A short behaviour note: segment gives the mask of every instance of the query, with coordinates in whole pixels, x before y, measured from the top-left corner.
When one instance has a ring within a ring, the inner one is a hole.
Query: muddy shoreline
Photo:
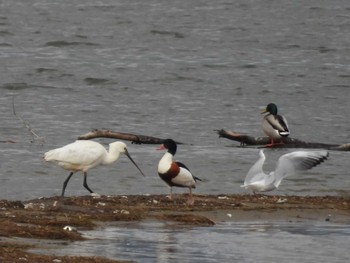
[[[322,196],[303,196],[241,195],[195,195],[195,206],[186,206],[187,194],[176,196],[175,200],[170,200],[164,195],[99,196],[59,197],[42,198],[26,201],[16,201],[0,200],[0,262],[20,262],[20,258],[26,262],[83,262],[124,262],[95,257],[59,257],[47,255],[39,255],[28,253],[28,249],[38,247],[34,244],[22,243],[16,238],[61,240],[69,242],[84,239],[79,230],[89,230],[108,222],[152,220],[171,221],[178,224],[184,224],[196,226],[212,226],[219,222],[228,221],[244,221],[283,220],[294,222],[309,220],[320,221],[331,221],[335,223],[345,224],[350,222],[350,197]]]

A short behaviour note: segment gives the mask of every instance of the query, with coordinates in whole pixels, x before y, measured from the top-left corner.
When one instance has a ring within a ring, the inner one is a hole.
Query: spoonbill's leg
[[[64,181],[61,195],[63,198],[65,191],[66,187],[70,179],[74,173],[75,172],[71,172],[65,181]]]
[[[90,193],[94,193],[93,192],[89,187],[87,184],[87,172],[84,172],[84,181],[83,185]]]

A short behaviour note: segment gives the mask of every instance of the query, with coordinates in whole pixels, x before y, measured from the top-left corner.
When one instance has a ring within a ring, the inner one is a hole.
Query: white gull
[[[246,176],[244,183],[241,187],[252,190],[254,194],[257,192],[266,192],[271,191],[275,189],[279,186],[283,179],[300,171],[304,171],[310,169],[326,160],[330,154],[326,151],[296,151],[282,155],[277,162],[275,171],[271,172],[268,174],[264,173],[263,169],[263,165],[265,161],[265,155],[263,150],[260,150],[259,154],[259,158],[255,164],[251,167]]]

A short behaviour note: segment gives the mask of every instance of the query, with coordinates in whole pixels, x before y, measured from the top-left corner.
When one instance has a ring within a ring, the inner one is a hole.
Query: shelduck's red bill
[[[164,146],[162,143],[159,148],[156,149],[158,150],[166,150],[165,146]]]

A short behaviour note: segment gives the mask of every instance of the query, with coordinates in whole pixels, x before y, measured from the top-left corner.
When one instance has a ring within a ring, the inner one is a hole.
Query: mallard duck
[[[170,187],[170,199],[172,199],[172,186],[181,187],[185,187],[189,188],[189,193],[188,204],[193,206],[194,201],[192,195],[192,188],[196,188],[196,181],[201,179],[192,175],[190,171],[183,163],[174,161],[173,158],[177,150],[177,146],[176,142],[171,139],[166,139],[160,147],[159,150],[163,150],[166,149],[167,151],[161,159],[158,165],[158,173],[161,179],[167,183]]]
[[[264,116],[263,120],[262,125],[263,130],[267,136],[271,139],[271,143],[267,146],[272,146],[276,144],[276,141],[279,141],[279,143],[283,143],[282,139],[283,137],[287,137],[289,134],[289,130],[287,121],[285,117],[277,114],[278,110],[276,104],[272,103],[269,103],[266,108],[262,113],[262,114],[267,113],[269,113]]]
[[[244,183],[241,187],[252,190],[254,194],[257,192],[264,192],[271,191],[277,188],[285,177],[295,174],[298,171],[304,171],[310,169],[326,160],[330,154],[326,151],[296,151],[282,155],[278,160],[275,171],[268,174],[265,174],[263,170],[263,165],[266,159],[263,150],[260,150],[259,154],[259,158],[257,162],[251,167],[246,176]]]

